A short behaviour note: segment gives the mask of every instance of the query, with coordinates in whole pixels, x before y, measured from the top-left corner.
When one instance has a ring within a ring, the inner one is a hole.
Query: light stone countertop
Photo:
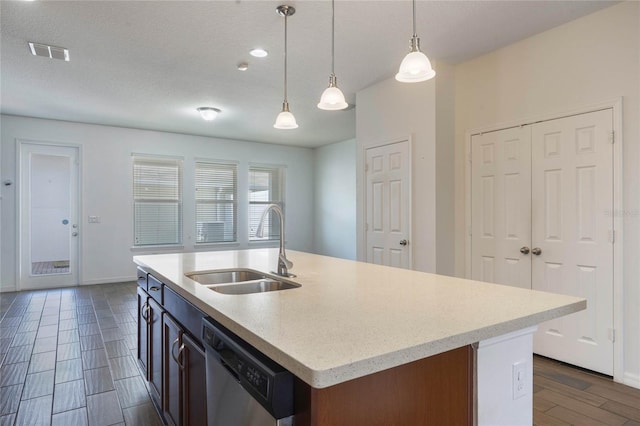
[[[268,273],[276,267],[278,249],[246,250],[166,254],[135,256],[134,261],[203,311],[277,362],[314,388],[323,388],[537,324],[541,322],[585,309],[587,304],[584,299],[352,261],[287,250],[287,256],[295,265],[290,271],[298,276],[290,280],[302,284],[300,288],[256,294],[238,295],[220,294],[186,277],[185,272],[246,268]]]

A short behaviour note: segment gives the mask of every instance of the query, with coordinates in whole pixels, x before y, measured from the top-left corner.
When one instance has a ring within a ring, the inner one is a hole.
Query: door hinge
[[[369,229],[368,223],[366,223],[365,226],[365,231],[368,231]]]
[[[368,172],[369,170],[369,165],[367,162],[365,165],[365,172]]]
[[[608,337],[611,342],[615,342],[616,334],[616,330],[613,328],[609,328],[608,331]]]
[[[609,141],[612,144],[616,143],[615,142],[615,131],[612,130],[610,134]]]
[[[611,243],[615,243],[615,230],[609,230],[609,242]]]

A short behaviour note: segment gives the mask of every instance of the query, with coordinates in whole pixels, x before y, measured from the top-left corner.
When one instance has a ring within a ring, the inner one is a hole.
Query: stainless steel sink
[[[293,282],[276,280],[268,278],[264,279],[260,279],[252,281],[242,282],[233,284],[217,285],[207,286],[212,290],[221,293],[234,295],[259,293],[291,289],[301,287],[301,285]]]
[[[247,270],[230,270],[228,271],[200,272],[196,272],[185,274],[187,277],[197,282],[210,285],[215,284],[223,284],[243,282],[264,279],[267,277],[263,274],[255,271]]]

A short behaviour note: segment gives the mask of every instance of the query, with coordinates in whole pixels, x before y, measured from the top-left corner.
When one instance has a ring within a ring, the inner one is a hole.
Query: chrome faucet
[[[294,276],[287,271],[293,267],[293,263],[286,258],[285,247],[285,237],[284,214],[280,206],[276,204],[269,204],[264,211],[262,215],[256,232],[256,236],[261,239],[264,235],[264,222],[270,210],[274,210],[278,214],[280,223],[280,243],[278,261],[277,270],[276,274],[280,276],[287,277]]]

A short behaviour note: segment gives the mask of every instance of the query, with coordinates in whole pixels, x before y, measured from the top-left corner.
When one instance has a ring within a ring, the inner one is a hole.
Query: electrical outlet
[[[512,365],[512,376],[513,398],[515,400],[520,398],[526,396],[528,387],[527,380],[527,369],[528,365],[527,361],[520,361]]]
[[[89,216],[88,219],[88,223],[100,223],[100,217],[98,216]]]

